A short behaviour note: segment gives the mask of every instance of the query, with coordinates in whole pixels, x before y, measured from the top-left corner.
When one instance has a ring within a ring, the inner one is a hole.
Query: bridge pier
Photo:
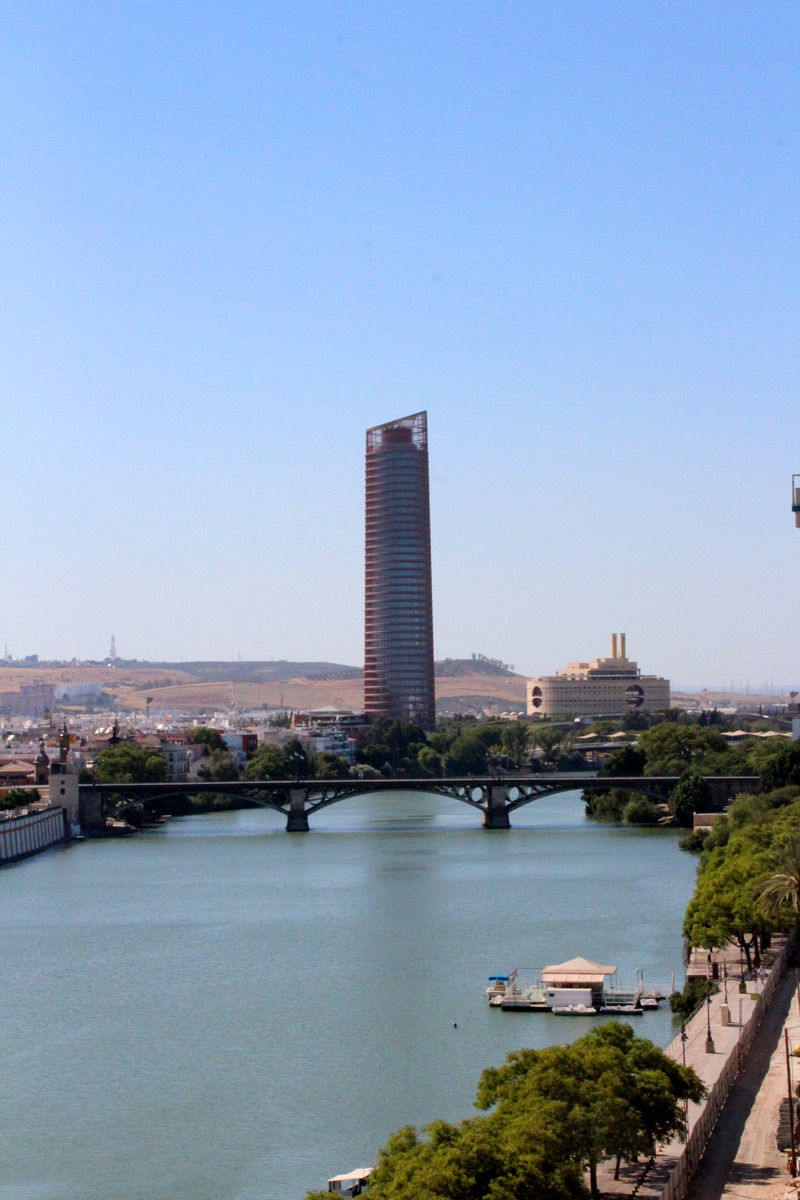
[[[291,788],[290,793],[290,806],[287,818],[286,832],[308,832],[310,828],[306,811],[306,801],[307,793],[305,788]]]
[[[490,784],[487,790],[487,806],[484,812],[482,824],[484,829],[511,829],[506,797],[506,789],[504,784]]]

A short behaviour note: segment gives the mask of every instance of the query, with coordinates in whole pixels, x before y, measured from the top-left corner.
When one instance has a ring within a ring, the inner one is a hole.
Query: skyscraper
[[[422,412],[366,430],[365,651],[365,711],[370,714],[413,720],[425,728],[435,727],[435,713],[427,414]]]

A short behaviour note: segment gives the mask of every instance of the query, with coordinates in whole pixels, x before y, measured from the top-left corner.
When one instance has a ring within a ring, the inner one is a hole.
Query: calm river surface
[[[695,859],[678,851],[675,834],[587,823],[577,793],[539,802],[514,814],[514,830],[483,832],[476,810],[433,796],[397,793],[345,802],[317,814],[311,835],[285,835],[279,815],[262,810],[178,819],[152,834],[53,851],[0,872],[2,972],[0,1200],[299,1200],[310,1187],[325,1187],[328,1176],[373,1161],[377,1149],[399,1125],[470,1116],[478,1074],[516,1048],[570,1040],[592,1026],[591,1020],[488,1010],[482,994],[489,974],[519,965],[538,967],[578,955],[618,964],[620,981],[633,980],[638,966],[650,983],[668,986],[672,970],[682,981],[680,923],[694,881]],[[636,1029],[663,1045],[674,1036],[668,1012],[637,1017]]]

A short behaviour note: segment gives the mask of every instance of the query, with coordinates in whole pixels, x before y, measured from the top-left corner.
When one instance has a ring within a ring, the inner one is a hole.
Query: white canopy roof
[[[592,983],[601,984],[605,976],[614,974],[617,970],[616,966],[595,963],[583,957],[577,957],[564,963],[545,967],[542,972],[542,979],[546,982]]]
[[[372,1167],[359,1167],[348,1173],[334,1176],[329,1180],[329,1184],[337,1182],[359,1182],[369,1177],[373,1169]]]

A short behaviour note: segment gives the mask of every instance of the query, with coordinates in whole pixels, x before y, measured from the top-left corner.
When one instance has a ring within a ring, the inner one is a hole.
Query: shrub
[[[639,794],[631,798],[625,806],[622,815],[623,822],[627,824],[653,824],[657,822],[658,816],[658,811],[648,796]]]

